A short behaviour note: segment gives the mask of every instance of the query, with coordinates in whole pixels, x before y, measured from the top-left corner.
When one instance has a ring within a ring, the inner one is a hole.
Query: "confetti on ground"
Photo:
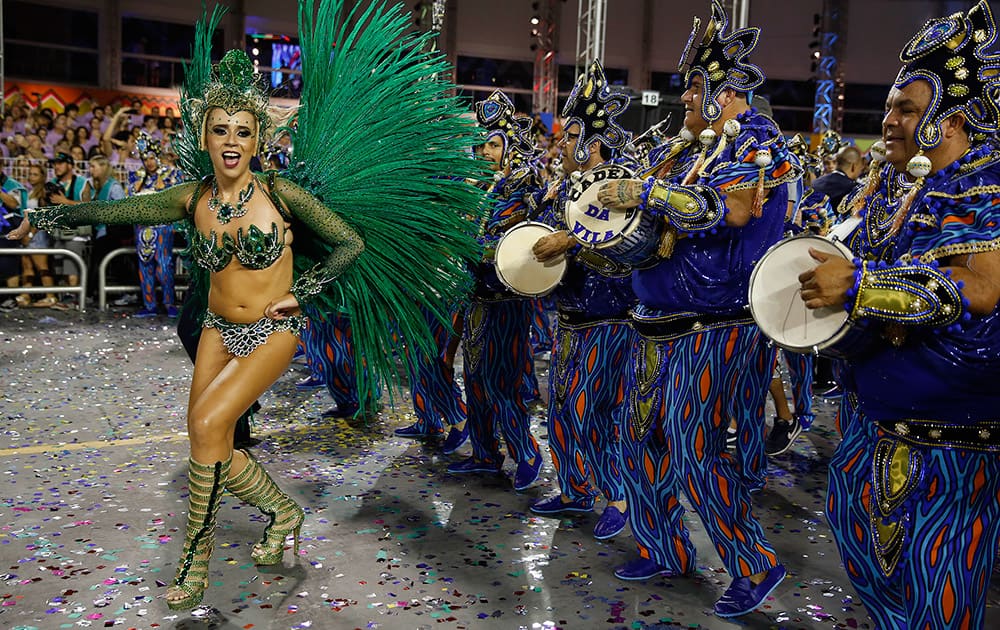
[[[791,575],[761,610],[739,621],[714,618],[710,607],[729,582],[696,517],[687,520],[701,556],[695,576],[628,584],[614,579],[612,570],[634,556],[634,544],[626,533],[607,543],[590,536],[598,514],[543,519],[528,513],[529,504],[552,491],[556,474],[547,464],[540,483],[524,493],[513,492],[508,476],[456,477],[443,472],[447,463],[468,453],[468,445],[451,457],[440,456],[439,445],[392,437],[392,430],[415,421],[407,404],[383,411],[369,427],[320,417],[332,404],[326,392],[299,392],[293,385],[305,375],[298,363],[264,396],[254,431],[263,441],[253,452],[279,482],[307,511],[298,558],[289,550],[280,566],[255,567],[248,554],[268,519],[227,494],[221,508],[209,588],[203,606],[188,612],[170,612],[162,598],[175,570],[183,533],[186,496],[184,415],[191,367],[170,321],[131,319],[120,314],[37,313],[29,310],[0,315],[0,365],[6,421],[0,431],[0,594],[0,626],[20,630],[75,628],[282,628],[297,629],[496,628],[529,630],[764,627],[871,629],[870,622],[847,581],[823,515],[827,461],[835,446],[831,404],[819,402],[819,421],[789,454],[773,461],[768,488],[755,498],[757,511]],[[993,586],[987,627],[1000,627],[998,586]],[[536,436],[544,436],[544,405],[533,405]],[[548,364],[538,361],[541,378]]]

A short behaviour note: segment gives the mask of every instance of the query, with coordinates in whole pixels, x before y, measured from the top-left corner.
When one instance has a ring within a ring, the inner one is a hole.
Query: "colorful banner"
[[[160,115],[166,115],[168,107],[174,116],[179,115],[178,96],[166,97],[158,95],[146,95],[139,93],[112,91],[86,87],[55,86],[14,81],[5,83],[4,102],[7,109],[17,102],[23,102],[34,110],[40,107],[47,108],[56,113],[62,113],[67,105],[76,104],[82,114],[90,111],[94,103],[101,105],[130,105],[134,100],[142,103],[141,114],[150,114],[154,106],[159,108]]]

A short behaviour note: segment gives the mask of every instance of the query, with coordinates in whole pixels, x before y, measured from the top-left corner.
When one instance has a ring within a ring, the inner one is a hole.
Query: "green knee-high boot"
[[[252,548],[251,557],[257,565],[272,565],[281,562],[284,550],[285,538],[292,533],[294,537],[294,553],[298,553],[300,529],[305,516],[303,510],[286,494],[280,489],[261,466],[245,451],[241,451],[247,456],[247,466],[227,483],[228,490],[241,500],[257,508],[270,517],[270,521],[265,529],[263,538]]]
[[[189,509],[187,517],[186,533],[181,558],[173,584],[167,594],[167,606],[173,610],[185,610],[200,604],[208,584],[208,568],[215,541],[216,516],[229,474],[232,457],[211,465],[201,464],[189,458]]]

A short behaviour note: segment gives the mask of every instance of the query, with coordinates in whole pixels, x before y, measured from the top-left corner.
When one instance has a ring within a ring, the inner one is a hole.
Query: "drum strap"
[[[591,316],[582,313],[563,310],[558,310],[559,324],[562,328],[573,329],[589,328],[600,325],[629,324],[631,320],[628,311],[615,315]]]
[[[666,341],[690,334],[720,328],[753,324],[753,319],[747,314],[687,314],[672,318],[644,319],[633,316],[632,324],[637,333],[647,339],[658,341]]]
[[[878,421],[877,425],[882,431],[907,443],[923,446],[965,449],[979,451],[1000,451],[1000,420],[987,420],[965,425],[955,425],[937,421],[908,419],[891,421]]]

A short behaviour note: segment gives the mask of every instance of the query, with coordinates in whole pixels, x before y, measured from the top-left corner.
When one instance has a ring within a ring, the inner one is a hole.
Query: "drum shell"
[[[635,213],[616,241],[607,245],[599,245],[594,248],[601,250],[603,254],[616,261],[624,263],[634,267],[647,267],[658,259],[657,254],[662,236],[666,228],[666,224],[658,218],[641,210],[636,209]]]

